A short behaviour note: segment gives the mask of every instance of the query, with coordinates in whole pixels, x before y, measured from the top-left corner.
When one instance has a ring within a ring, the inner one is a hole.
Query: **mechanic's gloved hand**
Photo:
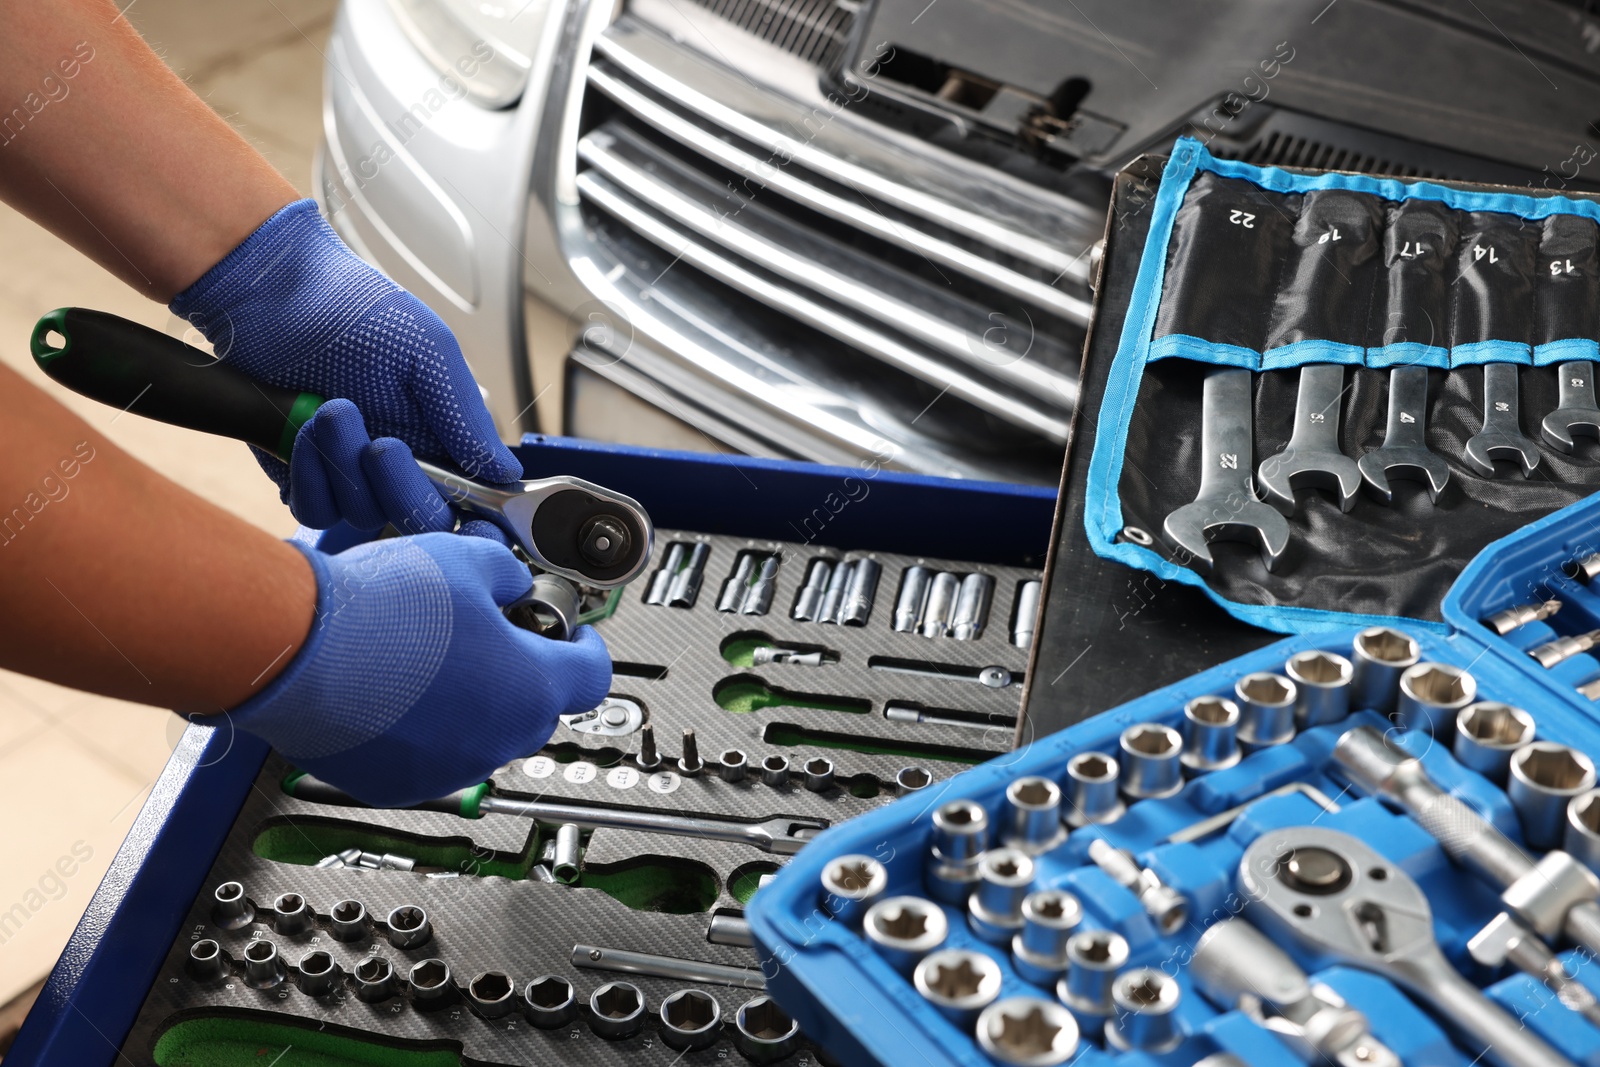
[[[452,462],[471,477],[491,483],[521,479],[523,469],[498,436],[453,334],[428,307],[349,251],[308,198],[284,207],[172,302],[171,310],[199,329],[223,361],[264,382],[355,402],[365,420],[363,435],[398,438],[424,459]],[[369,504],[383,502],[382,482],[392,468],[371,469],[350,451],[327,448],[316,431],[309,440],[303,432],[296,440],[292,466],[258,450],[256,456],[302,524],[327,528],[327,513],[301,514],[313,496],[331,497],[340,514],[365,530],[375,528]],[[314,467],[321,467],[321,486],[307,494],[295,492],[294,483]]]
[[[483,539],[444,533],[372,541],[331,556],[293,541],[311,562],[318,584],[318,604],[311,632],[292,662],[266,688],[229,713],[236,727],[261,737],[298,766],[371,805],[400,806],[431,799],[486,779],[497,767],[538,750],[548,739],[561,715],[593,708],[605,698],[610,682],[610,661],[602,639],[591,627],[580,627],[571,642],[553,641],[514,627],[500,610],[530,589],[530,571],[503,546]]]

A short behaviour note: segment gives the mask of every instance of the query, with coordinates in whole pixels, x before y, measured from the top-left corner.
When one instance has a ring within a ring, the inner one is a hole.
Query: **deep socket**
[[[1070,937],[1067,945],[1068,967],[1065,977],[1056,986],[1059,999],[1079,1017],[1081,1023],[1104,1019],[1112,1010],[1112,984],[1118,971],[1126,964],[1129,952],[1128,943],[1121,935],[1109,930],[1090,930],[1077,933]],[[1090,1029],[1098,1031],[1100,1024],[1096,1022]]]
[[[280,895],[274,902],[271,920],[273,928],[279,935],[290,936],[298,935],[312,926],[312,914],[303,896],[297,893],[289,892]]]
[[[687,988],[678,990],[666,997],[661,1003],[659,1011],[662,1039],[669,1047],[681,1052],[707,1048],[717,1041],[722,1024],[720,1005],[716,999],[701,989]]]
[[[948,921],[944,912],[937,904],[918,896],[896,896],[880,900],[867,909],[862,924],[866,939],[890,965],[900,972],[909,974],[920,959],[941,946],[948,936]]]
[[[978,937],[995,944],[1007,944],[1023,924],[1021,907],[1033,880],[1035,867],[1032,857],[1019,849],[1003,847],[986,851],[978,862],[979,878],[967,902],[969,926]]]
[[[1588,756],[1570,747],[1551,742],[1535,742],[1522,746],[1511,757],[1506,793],[1519,816],[1526,844],[1534,849],[1545,850],[1559,847],[1564,835],[1567,807],[1571,799],[1594,788],[1596,781],[1595,765]]]
[[[334,939],[343,942],[352,942],[362,939],[368,933],[368,917],[366,909],[361,902],[351,899],[338,901],[330,910],[330,921],[329,932]]]
[[[926,788],[932,781],[932,775],[925,768],[914,766],[901,768],[896,775],[894,785],[894,792],[897,797],[902,797]]]
[[[746,615],[766,615],[769,611],[776,591],[776,575],[781,559],[775,555],[768,555],[763,559],[755,580],[747,589],[740,607],[740,613]]]
[[[672,579],[668,586],[667,602],[671,607],[692,608],[697,599],[702,584],[704,571],[710,551],[710,545],[704,542],[696,542],[690,552],[688,562]]]
[[[221,883],[213,893],[212,921],[221,928],[227,930],[237,930],[254,922],[255,910],[241,883],[234,881]]]
[[[927,568],[920,566],[910,566],[903,572],[892,623],[894,630],[898,632],[913,632],[919,628],[923,606],[928,594],[933,575]]]
[[[1141,723],[1128,727],[1121,735],[1122,792],[1132,800],[1166,798],[1174,795],[1183,788],[1182,763],[1183,739],[1175,729],[1158,723]]]
[[[1348,659],[1335,653],[1319,650],[1306,650],[1291,656],[1285,665],[1285,673],[1297,686],[1295,721],[1298,730],[1337,723],[1348,717],[1353,665]]]
[[[1555,615],[1563,606],[1561,601],[1556,599],[1548,600],[1512,606],[1489,616],[1483,620],[1484,624],[1500,636],[1505,636],[1530,623],[1547,619]]]
[[[790,775],[790,765],[788,759],[780,755],[773,755],[765,758],[761,765],[761,777],[764,784],[773,787],[782,787],[787,785]]]
[[[960,581],[956,574],[949,572],[938,572],[933,576],[927,597],[923,606],[920,625],[922,636],[930,638],[940,638],[948,635],[950,623],[950,618],[958,594]]]
[[[840,561],[834,565],[827,587],[823,595],[816,619],[819,623],[829,624],[838,623],[841,609],[851,582],[855,565],[847,561]]]
[[[832,571],[832,563],[822,557],[811,560],[791,614],[796,621],[814,621],[817,617]],[[750,568],[747,563],[745,570],[747,577]],[[750,560],[747,555],[744,560]]]
[[[414,948],[426,943],[432,936],[431,924],[427,913],[420,907],[413,905],[401,905],[391,911],[386,921],[389,942],[397,948],[404,949]]]
[[[1463,709],[1457,716],[1452,750],[1457,762],[1500,785],[1505,785],[1512,752],[1535,739],[1535,721],[1526,711],[1506,704],[1490,701],[1479,701]]]
[[[767,1064],[786,1058],[795,1052],[801,1040],[798,1024],[769,997],[762,994],[741,1005],[734,1017],[734,1044],[747,1061],[756,1064]]]
[[[1005,812],[1000,837],[1005,846],[1036,855],[1055,847],[1066,835],[1060,820],[1061,791],[1054,781],[1043,777],[1031,776],[1017,779],[1010,783],[1005,792]]]
[[[653,605],[665,605],[672,582],[683,562],[687,549],[683,543],[675,542],[670,545],[663,563],[651,578],[645,597],[645,603]]]
[[[284,966],[275,943],[265,938],[250,941],[244,950],[244,980],[247,985],[260,990],[274,987],[281,983],[285,976]]]
[[[1113,1019],[1106,1030],[1106,1044],[1120,1050],[1136,1050],[1158,1055],[1172,1050],[1181,1042],[1183,1035],[1177,1024],[1175,1013],[1180,997],[1179,987],[1175,979],[1158,969],[1147,967],[1133,969],[1118,976],[1112,986]]]
[[[1295,736],[1294,710],[1297,699],[1296,685],[1288,677],[1268,672],[1254,672],[1243,677],[1235,684],[1235,697],[1240,707],[1241,717],[1238,738],[1242,745],[1258,748],[1286,743]]]
[[[646,1013],[646,1003],[643,993],[630,982],[612,981],[597,987],[590,996],[590,1026],[596,1035],[608,1040],[621,1040],[631,1037],[642,1029]]]
[[[717,608],[719,612],[729,613],[738,611],[742,605],[755,565],[755,555],[748,552],[740,552],[736,559],[734,570],[724,582],[719,593]],[[803,618],[797,613],[795,618]]]
[[[993,1060],[1016,1067],[1054,1067],[1072,1059],[1079,1048],[1079,1029],[1076,1021],[1067,1009],[1052,1001],[1030,996],[1015,996],[993,1003],[980,1014],[974,1026],[979,1048]]]
[[[832,786],[835,774],[835,767],[831,760],[823,757],[813,757],[805,762],[802,768],[805,788],[814,792],[824,792]]]
[[[581,875],[581,863],[582,851],[580,826],[569,823],[560,825],[557,830],[553,857],[551,866],[552,874],[558,882],[568,885],[576,883]]]
[[[998,998],[1002,980],[1002,974],[998,963],[985,953],[966,949],[942,949],[923,958],[913,971],[913,985],[922,996],[939,1011],[959,1027],[971,1026],[981,1011]]]
[[[847,923],[854,923],[883,895],[888,883],[888,873],[882,863],[872,857],[858,854],[848,854],[835,858],[825,865],[820,877],[821,889],[821,908],[828,914]]]
[[[1030,580],[1021,584],[1018,589],[1010,642],[1016,647],[1027,649],[1032,646],[1042,595],[1042,583],[1037,580]]]
[[[213,981],[230,973],[231,959],[214,939],[202,939],[191,943],[187,967],[191,976],[202,981]]]
[[[1566,820],[1563,849],[1596,873],[1600,875],[1600,790],[1591,790],[1570,799],[1566,812]]]
[[[352,972],[357,997],[365,1002],[376,1003],[389,999],[398,992],[393,966],[389,960],[376,956],[367,956],[357,962]]]
[[[474,1013],[485,1019],[497,1019],[509,1014],[518,1007],[514,982],[512,978],[503,972],[491,970],[478,973],[467,985],[467,999]]]
[[[950,636],[958,640],[976,640],[981,636],[989,614],[994,588],[994,579],[987,574],[974,572],[964,576],[961,580],[951,618]]]
[[[719,760],[718,773],[719,777],[728,782],[735,783],[745,781],[748,767],[748,761],[744,752],[736,749],[730,749],[723,752]]]
[[[1181,763],[1192,771],[1208,772],[1235,766],[1241,757],[1237,736],[1241,714],[1237,703],[1224,697],[1204,696],[1191,699],[1184,707],[1183,729],[1184,741]]]
[[[575,988],[567,978],[555,975],[544,975],[532,979],[525,988],[523,995],[523,1013],[530,1023],[539,1029],[556,1029],[564,1027],[577,1016],[579,1008]]]
[[[1600,641],[1600,628],[1582,634],[1562,636],[1529,650],[1528,654],[1548,670],[1575,656],[1593,650]]]
[[[1436,736],[1450,736],[1458,711],[1475,701],[1476,682],[1472,675],[1457,667],[1441,663],[1421,662],[1401,673],[1396,710],[1391,719],[1402,729],[1423,731]]]
[[[1070,828],[1115,822],[1125,813],[1125,806],[1120,797],[1120,769],[1116,758],[1097,752],[1078,753],[1068,760],[1066,772],[1066,799],[1064,820]]]
[[[457,990],[448,964],[441,959],[429,958],[418,962],[411,967],[407,979],[411,992],[413,1005],[420,1011],[431,1011],[447,1007],[457,1002]]]
[[[699,776],[704,768],[704,764],[699,755],[697,739],[693,728],[685,728],[683,732],[682,747],[682,753],[677,762],[678,773],[684,778],[694,778]]]
[[[989,844],[989,823],[986,810],[974,801],[960,799],[947,802],[936,809],[932,815],[933,835],[925,871],[925,885],[930,896],[946,904],[963,905],[969,892],[978,879],[978,860]]]
[[[1024,899],[1021,910],[1023,921],[1022,931],[1014,935],[1011,946],[1014,968],[1026,981],[1050,989],[1068,967],[1067,944],[1083,917],[1081,902],[1072,893],[1059,889],[1043,889],[1031,893]]]
[[[860,627],[867,625],[874,605],[877,586],[881,575],[881,565],[873,559],[859,559],[853,564],[849,583],[838,612],[838,621],[844,625]]]
[[[1420,645],[1409,635],[1393,628],[1377,626],[1364,630],[1357,635],[1352,644],[1351,704],[1354,709],[1369,709],[1384,714],[1393,711],[1397,700],[1400,675],[1420,659]]]

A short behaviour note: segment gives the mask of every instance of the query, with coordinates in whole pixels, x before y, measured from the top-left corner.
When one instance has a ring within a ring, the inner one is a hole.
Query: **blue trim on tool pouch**
[[[1260,369],[1264,371],[1268,370],[1291,369],[1308,364],[1334,364],[1364,366],[1366,351],[1364,347],[1323,340],[1306,340],[1276,347],[1268,350],[1261,356]]]
[[[1224,366],[1232,366],[1253,371],[1260,370],[1261,354],[1252,349],[1212,342],[1191,335],[1171,334],[1150,342],[1145,359],[1146,363],[1169,358],[1181,358]]]
[[[1373,369],[1385,369],[1408,366],[1421,366],[1434,369],[1447,370],[1450,366],[1450,350],[1440,346],[1427,345],[1416,342],[1400,342],[1367,349],[1366,366]]]
[[[1593,361],[1600,360],[1600,341],[1584,338],[1573,338],[1549,342],[1536,346],[1533,350],[1532,364],[1536,367],[1544,367],[1572,361]]]
[[[1492,363],[1507,363],[1529,366],[1532,362],[1532,349],[1528,344],[1501,340],[1491,340],[1453,346],[1450,351],[1451,368]]]

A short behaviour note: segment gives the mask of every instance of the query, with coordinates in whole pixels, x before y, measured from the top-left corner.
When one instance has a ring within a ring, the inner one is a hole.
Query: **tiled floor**
[[[177,738],[181,722],[165,711],[100,698],[0,671],[0,939],[0,1005],[46,973],[72,930]],[[135,0],[127,16],[203,97],[228,118],[296,185],[307,194],[320,120],[321,51],[336,7],[333,0]],[[40,382],[26,347],[36,317],[49,309],[69,304],[100,308],[176,332],[176,320],[25,219],[0,206],[0,358]],[[52,386],[52,391],[112,440],[151,466],[280,536],[291,532],[294,524],[243,446],[176,430],[129,416],[112,416],[105,409]]]

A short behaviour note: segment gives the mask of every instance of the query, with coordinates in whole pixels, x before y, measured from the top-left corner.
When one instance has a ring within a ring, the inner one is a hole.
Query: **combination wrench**
[[[1580,432],[1585,436],[1600,438],[1600,407],[1597,403],[1593,379],[1594,364],[1589,361],[1571,361],[1558,365],[1559,400],[1557,408],[1545,417],[1542,423],[1542,437],[1548,445],[1564,453],[1572,453],[1575,447],[1574,437]]]
[[[1164,535],[1174,547],[1188,554],[1196,564],[1208,570],[1214,562],[1207,543],[1213,540],[1234,540],[1258,543],[1265,568],[1272,571],[1286,548],[1290,530],[1284,514],[1256,499],[1253,482],[1253,425],[1251,371],[1227,368],[1210,373],[1203,382],[1202,401],[1201,452],[1202,469],[1200,487],[1196,500],[1173,511],[1164,521]]]
[[[1306,488],[1322,489],[1335,494],[1342,513],[1352,510],[1362,479],[1356,462],[1343,454],[1339,446],[1339,427],[1344,387],[1344,367],[1336,364],[1312,364],[1301,367],[1293,428],[1287,447],[1261,463],[1257,477],[1266,501],[1288,517],[1296,512],[1295,490]]]
[[[1421,482],[1428,487],[1430,501],[1435,503],[1449,481],[1449,469],[1443,458],[1429,449],[1426,443],[1428,372],[1426,367],[1402,366],[1393,368],[1390,373],[1387,424],[1383,445],[1363,455],[1358,462],[1360,473],[1369,490],[1386,505],[1393,502],[1393,492],[1389,483],[1390,476]]]
[[[1519,414],[1520,396],[1517,364],[1489,363],[1484,365],[1484,420],[1482,429],[1465,444],[1465,462],[1484,478],[1495,477],[1494,459],[1518,459],[1525,479],[1537,468],[1540,458],[1537,448],[1521,431]]]

